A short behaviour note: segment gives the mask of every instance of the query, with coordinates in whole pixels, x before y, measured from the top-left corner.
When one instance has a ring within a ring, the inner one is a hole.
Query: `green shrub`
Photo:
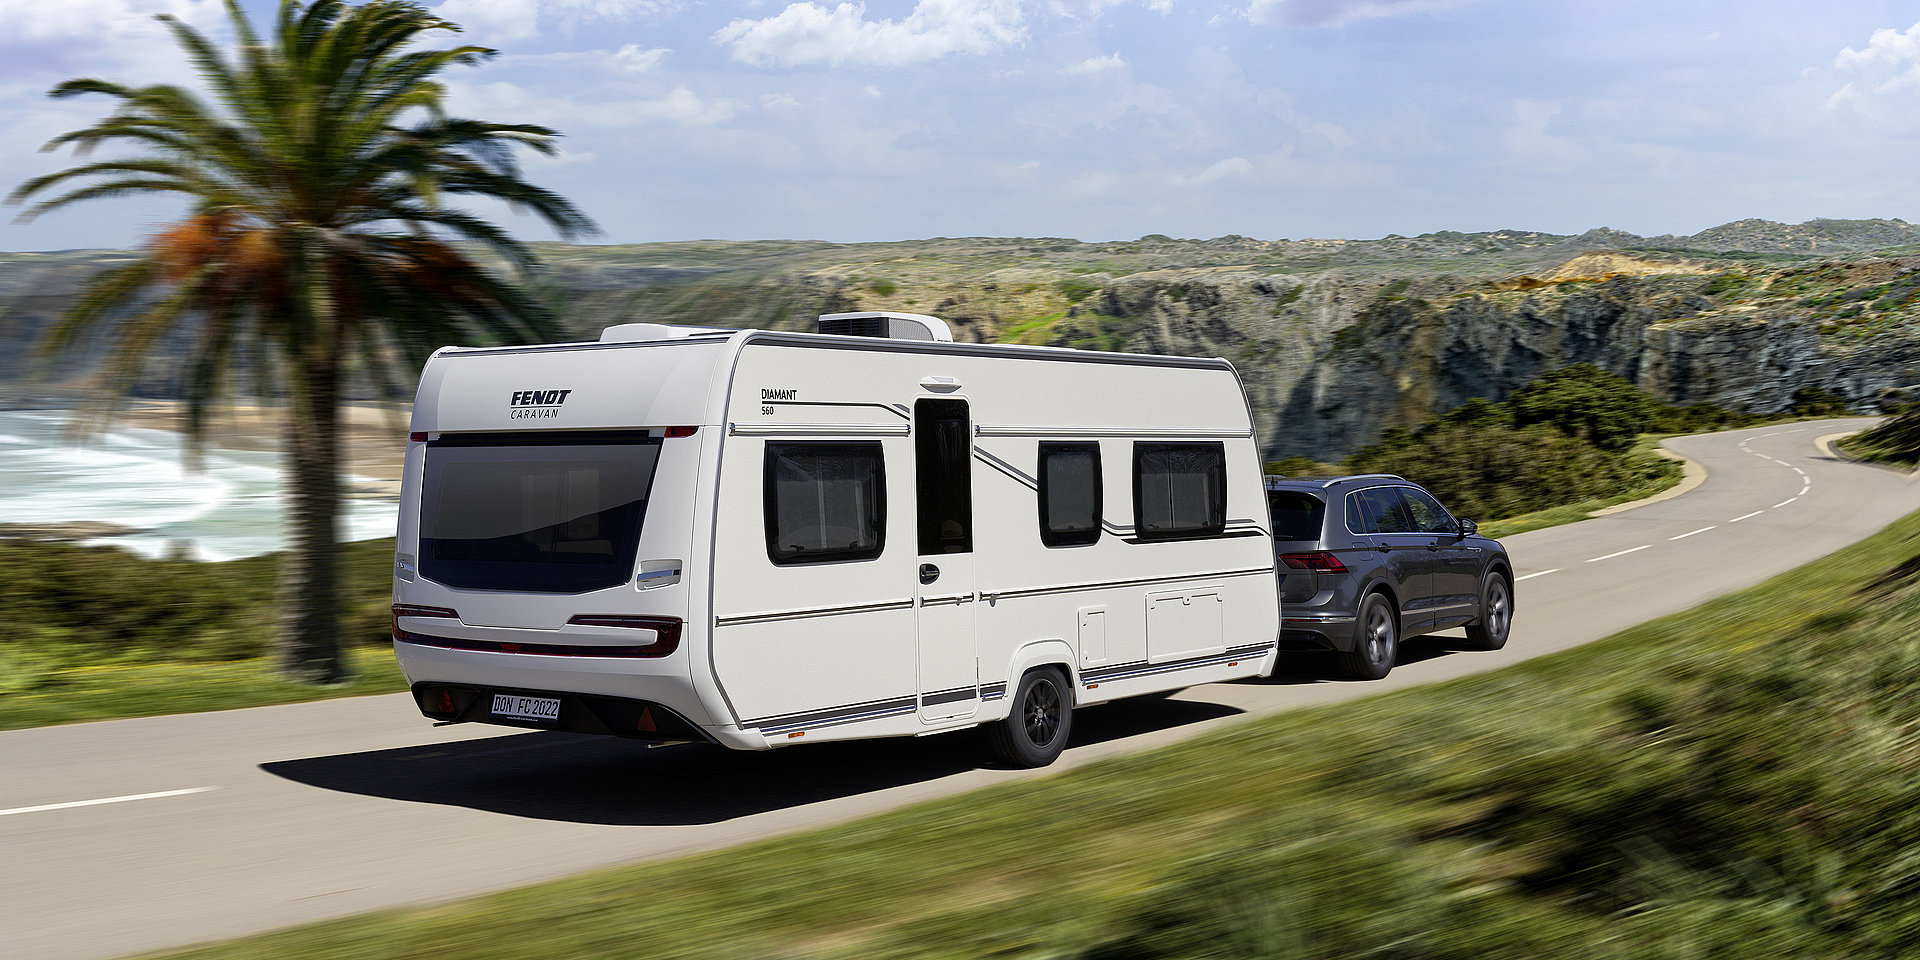
[[[1581,439],[1603,449],[1618,451],[1631,446],[1637,435],[1647,429],[1658,404],[1656,400],[1625,379],[1586,362],[1551,370],[1518,389],[1507,399],[1515,425],[1548,424],[1567,436]]]

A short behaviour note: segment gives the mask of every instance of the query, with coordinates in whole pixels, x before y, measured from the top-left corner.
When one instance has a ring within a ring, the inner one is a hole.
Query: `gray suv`
[[[1474,520],[1457,520],[1425,489],[1398,476],[1381,474],[1327,478],[1266,477],[1266,488],[1278,556],[1283,613],[1282,650],[1335,650],[1349,674],[1366,679],[1382,679],[1394,665],[1401,639],[1464,625],[1469,649],[1493,650],[1506,644],[1513,610],[1513,573],[1507,553],[1500,543],[1478,535]]]

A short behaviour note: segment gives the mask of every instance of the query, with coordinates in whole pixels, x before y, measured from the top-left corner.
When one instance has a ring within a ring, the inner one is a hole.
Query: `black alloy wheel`
[[[1466,627],[1467,648],[1488,651],[1501,649],[1506,644],[1511,627],[1513,610],[1512,591],[1505,577],[1496,572],[1490,572],[1483,583],[1480,618]]]
[[[1358,621],[1359,630],[1353,649],[1342,653],[1342,663],[1348,673],[1357,679],[1376,680],[1386,677],[1394,666],[1398,652],[1398,621],[1392,604],[1384,594],[1377,592],[1368,595],[1361,605]]]
[[[1063,750],[1070,732],[1072,715],[1071,694],[1064,676],[1057,668],[1049,666],[1030,670],[1023,676],[1015,694],[1013,705],[1006,719],[988,726],[989,744],[996,758],[1012,766],[1027,768],[1046,766],[1054,761]]]

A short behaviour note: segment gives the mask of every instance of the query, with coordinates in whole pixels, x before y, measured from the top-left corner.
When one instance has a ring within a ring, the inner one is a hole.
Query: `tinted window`
[[[1039,521],[1042,542],[1048,546],[1090,545],[1099,539],[1102,513],[1099,448],[1098,443],[1067,443],[1041,442],[1039,446],[1038,483]]]
[[[1319,540],[1322,535],[1325,503],[1317,497],[1304,491],[1281,491],[1268,492],[1268,502],[1274,538],[1278,540]]]
[[[769,442],[765,451],[764,519],[769,556],[776,565],[871,559],[881,554],[886,511],[882,451],[879,442]]]
[[[1431,496],[1420,490],[1409,488],[1400,488],[1416,529],[1424,533],[1456,533],[1459,527],[1449,513]]]
[[[971,552],[971,447],[969,411],[966,401],[947,399],[922,399],[915,406],[916,483],[918,514],[919,551],[923,555]]]
[[[1361,490],[1349,495],[1347,501],[1347,520],[1350,531],[1365,534],[1416,532],[1415,525],[1403,505],[1396,488],[1377,487]]]
[[[578,593],[623,584],[632,571],[637,543],[660,447],[658,439],[639,437],[598,442],[557,442],[446,440],[427,445],[420,520],[421,576],[459,588],[537,592]]]
[[[1225,457],[1222,443],[1145,443],[1134,444],[1134,478],[1136,534],[1143,539],[1214,536],[1225,532]]]

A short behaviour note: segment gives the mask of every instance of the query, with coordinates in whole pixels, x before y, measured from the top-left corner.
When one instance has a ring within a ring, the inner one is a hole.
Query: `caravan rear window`
[[[442,439],[427,446],[421,507],[420,576],[457,588],[554,593],[578,593],[620,585],[631,575],[661,441],[642,435],[616,434],[533,440],[521,436]]]

